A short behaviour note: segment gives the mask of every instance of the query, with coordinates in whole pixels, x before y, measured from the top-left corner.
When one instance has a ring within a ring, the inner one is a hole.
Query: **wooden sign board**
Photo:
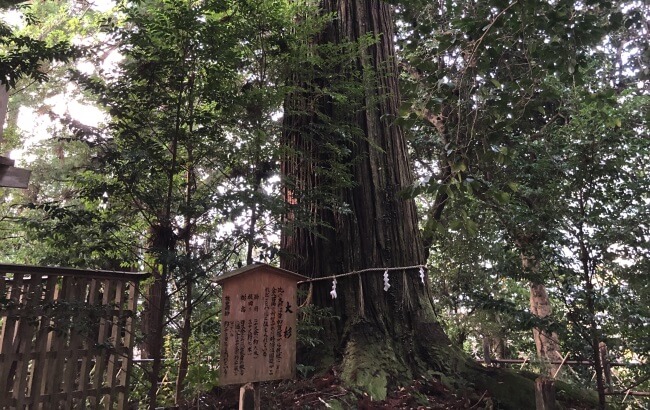
[[[295,377],[296,335],[297,302],[296,297],[297,282],[307,278],[289,271],[262,264],[254,264],[220,276],[216,281],[223,286],[221,325],[220,357],[220,384],[225,385],[293,378]]]
[[[30,170],[23,169],[11,166],[0,165],[0,187],[21,188],[25,190],[28,186],[31,174]]]

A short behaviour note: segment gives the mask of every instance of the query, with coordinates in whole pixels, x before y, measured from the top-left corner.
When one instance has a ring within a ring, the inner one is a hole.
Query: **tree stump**
[[[555,391],[554,381],[545,377],[540,377],[535,380],[536,409],[537,410],[557,410],[556,404]]]

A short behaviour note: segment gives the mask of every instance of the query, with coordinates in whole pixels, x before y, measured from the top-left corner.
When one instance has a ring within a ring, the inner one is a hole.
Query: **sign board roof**
[[[219,283],[231,278],[242,275],[247,274],[254,272],[263,270],[263,271],[292,278],[296,280],[296,282],[307,280],[309,279],[308,277],[298,274],[294,272],[279,268],[263,263],[254,263],[226,273],[221,275],[216,278],[215,282]]]

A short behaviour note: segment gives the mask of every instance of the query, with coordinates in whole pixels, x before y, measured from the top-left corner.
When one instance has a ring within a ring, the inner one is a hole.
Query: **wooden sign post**
[[[28,187],[31,171],[14,167],[14,161],[8,157],[0,156],[0,187],[23,188],[23,189]],[[0,82],[0,153],[2,153],[3,131],[8,108],[8,101],[9,97],[7,87],[4,83]]]
[[[253,264],[220,276],[215,281],[223,286],[221,325],[220,364],[220,385],[253,383],[253,389],[258,388],[255,382],[295,378],[296,334],[297,302],[296,297],[297,282],[308,278],[289,271],[262,264]],[[257,402],[254,408],[259,408],[259,391],[254,396]],[[248,397],[243,386],[240,397]],[[240,409],[245,404],[243,399],[240,402]]]

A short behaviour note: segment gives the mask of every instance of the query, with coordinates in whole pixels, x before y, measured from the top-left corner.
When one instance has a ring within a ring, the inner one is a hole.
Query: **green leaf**
[[[475,236],[478,234],[479,224],[474,221],[470,219],[466,219],[465,222],[465,227],[467,231],[470,236]]]
[[[501,191],[495,191],[493,195],[496,200],[500,203],[502,204],[506,204],[510,201],[510,197],[511,197],[509,193]]]
[[[459,172],[463,172],[467,170],[467,165],[463,162],[456,162],[458,163],[453,163],[451,166],[452,171],[456,173]]]
[[[412,110],[412,106],[410,103],[404,102],[400,105],[398,112],[398,116],[401,117],[406,117],[410,114]]]

